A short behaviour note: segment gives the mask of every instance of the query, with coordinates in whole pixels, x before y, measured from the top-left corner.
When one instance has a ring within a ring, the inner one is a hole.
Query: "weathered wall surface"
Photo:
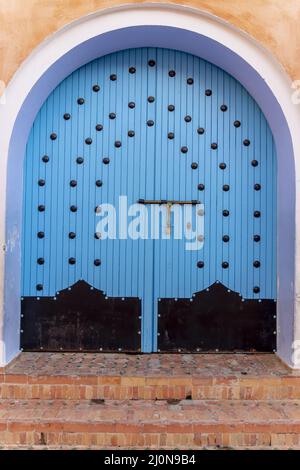
[[[131,3],[151,3],[140,0],[0,0],[0,79],[7,84],[22,62],[39,43],[60,28],[81,17],[99,10]],[[185,5],[209,12],[229,22],[252,36],[271,52],[283,66],[293,80],[300,79],[300,0],[292,0],[234,0],[164,0],[164,3],[169,3]]]

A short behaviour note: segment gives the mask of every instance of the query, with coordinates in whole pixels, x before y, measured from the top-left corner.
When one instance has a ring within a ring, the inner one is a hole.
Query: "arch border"
[[[299,257],[300,227],[298,221],[300,217],[300,135],[297,131],[300,115],[299,107],[292,103],[291,80],[271,54],[250,37],[224,21],[207,13],[187,7],[162,4],[134,4],[101,11],[84,17],[59,30],[37,47],[20,67],[6,89],[5,104],[0,105],[0,119],[1,129],[0,150],[1,160],[0,167],[2,182],[0,186],[0,242],[2,248],[0,258],[0,368],[19,353],[20,317],[20,248],[22,209],[22,166],[28,134],[36,114],[44,101],[57,84],[77,68],[95,58],[115,51],[132,47],[164,47],[178,49],[198,56],[222,68],[239,80],[257,102],[267,118],[275,139],[278,159],[278,246],[278,287],[277,352],[280,358],[293,368],[297,366],[294,360],[293,347],[300,338],[300,261]]]

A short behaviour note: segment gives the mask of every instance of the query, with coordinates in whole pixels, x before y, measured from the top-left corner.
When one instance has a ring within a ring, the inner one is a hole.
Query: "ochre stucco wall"
[[[0,0],[0,79],[7,83],[11,78],[22,62],[39,43],[60,28],[84,15],[106,8],[131,3],[151,3],[140,0]],[[274,54],[293,80],[300,79],[300,0],[168,0],[163,3],[183,4],[212,13],[229,22],[248,33]]]

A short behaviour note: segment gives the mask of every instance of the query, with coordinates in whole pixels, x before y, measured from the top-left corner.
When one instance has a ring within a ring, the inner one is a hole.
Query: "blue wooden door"
[[[237,296],[227,309],[246,312],[244,325],[256,323],[252,335],[270,339],[274,329],[274,309],[268,305],[276,299],[276,155],[272,134],[262,113],[253,99],[237,81],[220,69],[197,57],[177,51],[163,49],[144,48],[122,51],[97,59],[76,71],[62,82],[47,99],[36,118],[28,142],[25,161],[22,272],[22,296],[30,312],[34,311],[36,303],[46,298],[59,301],[59,295],[83,280],[94,290],[101,291],[107,301],[113,298],[125,303],[129,299],[138,299],[134,307],[129,303],[127,315],[134,311],[142,322],[132,324],[140,341],[140,349],[145,352],[160,350],[181,350],[180,339],[167,323],[187,331],[193,323],[196,336],[190,349],[188,335],[182,349],[202,350],[200,337],[205,334],[209,317],[207,306],[203,326],[197,315],[206,303],[197,293],[211,293],[213,285],[222,285],[224,292],[215,292],[213,300],[235,292]],[[163,201],[198,202],[203,205],[190,205],[190,224],[183,216],[184,232],[188,235],[200,220],[199,230],[194,232],[197,249],[187,249],[187,237],[175,238],[175,217],[171,205],[162,204],[163,214],[160,230],[166,237],[152,238],[150,226],[147,234],[128,236],[128,226],[136,213],[132,205],[141,199],[146,203],[140,205],[150,213],[154,206],[146,201]],[[114,207],[114,225],[106,232],[104,221],[110,207]],[[23,333],[32,337],[33,326],[24,321]],[[245,350],[258,349],[251,339],[245,337]],[[229,318],[221,316],[218,321],[224,324]],[[197,306],[197,312],[190,308],[188,302]],[[222,349],[217,347],[218,337],[211,348]],[[114,350],[125,349],[115,344]]]

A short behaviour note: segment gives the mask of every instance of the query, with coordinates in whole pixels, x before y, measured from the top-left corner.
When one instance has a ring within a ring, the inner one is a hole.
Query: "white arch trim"
[[[45,99],[57,84],[77,68],[95,58],[118,50],[133,47],[165,47],[177,49],[197,55],[224,69],[242,83],[258,103],[265,115],[273,132],[277,148],[278,162],[278,300],[277,354],[290,366],[296,367],[293,358],[293,343],[300,338],[300,259],[299,255],[300,233],[299,223],[300,217],[300,136],[299,129],[300,107],[292,103],[291,81],[281,66],[270,53],[246,34],[216,17],[187,7],[161,4],[135,4],[97,12],[72,23],[55,33],[34,50],[18,70],[6,88],[4,104],[0,104],[0,179],[0,241],[1,245],[0,264],[0,368],[19,353],[20,283],[20,246],[22,203],[22,167],[27,138],[35,116]]]

